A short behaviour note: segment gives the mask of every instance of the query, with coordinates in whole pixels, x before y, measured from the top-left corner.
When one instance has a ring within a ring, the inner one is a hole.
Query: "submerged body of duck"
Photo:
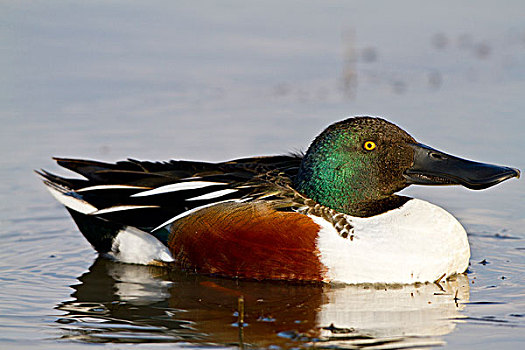
[[[470,255],[467,235],[459,222],[443,209],[424,201],[394,194],[411,184],[442,185],[461,185],[473,189],[483,189],[520,174],[517,169],[473,162],[448,155],[421,144],[400,128],[380,118],[354,117],[331,125],[314,140],[305,154],[248,158],[219,163],[176,161],[159,163],[128,160],[111,164],[93,161],[57,158],[58,164],[82,175],[85,179],[64,178],[45,172],[40,173],[52,194],[67,208],[83,234],[99,253],[124,263],[176,265],[201,273],[238,278],[353,283],[408,283],[432,281],[466,271]]]

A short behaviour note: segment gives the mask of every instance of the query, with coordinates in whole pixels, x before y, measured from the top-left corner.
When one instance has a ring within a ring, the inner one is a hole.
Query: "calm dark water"
[[[246,346],[282,348],[317,346],[353,348],[368,347],[382,348],[439,346],[444,348],[507,349],[521,348],[525,342],[525,195],[523,180],[513,180],[480,193],[457,188],[410,188],[404,193],[436,203],[453,213],[467,228],[473,254],[468,274],[441,285],[399,286],[323,286],[241,282],[136,266],[128,266],[99,260],[66,213],[45,190],[31,170],[41,167],[61,173],[49,158],[53,156],[85,157],[113,161],[128,157],[160,160],[179,158],[217,161],[235,157],[282,153],[306,148],[315,135],[331,122],[356,114],[381,115],[401,126],[423,143],[468,158],[525,169],[525,115],[525,27],[523,2],[460,4],[454,2],[421,5],[417,2],[359,4],[351,2],[265,2],[254,6],[239,2],[67,2],[14,2],[0,3],[0,63],[1,173],[0,190],[0,348],[85,348],[97,345],[113,348],[224,347]],[[239,296],[244,298],[244,327],[238,327]]]

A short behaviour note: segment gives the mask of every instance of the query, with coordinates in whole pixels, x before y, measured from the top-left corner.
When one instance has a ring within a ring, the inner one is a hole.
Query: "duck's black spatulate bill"
[[[482,163],[467,160],[444,153],[422,144],[411,144],[414,151],[414,163],[404,174],[408,184],[435,185],[461,185],[470,189],[479,190],[493,186],[501,182],[514,177],[520,178],[520,170],[512,168]]]

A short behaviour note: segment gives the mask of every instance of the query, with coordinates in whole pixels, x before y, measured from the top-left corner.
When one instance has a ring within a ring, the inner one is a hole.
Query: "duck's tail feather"
[[[143,205],[137,204],[117,205],[118,195],[109,190],[99,190],[95,196],[92,191],[82,191],[85,185],[86,180],[77,180],[84,183],[76,183],[77,179],[66,179],[44,171],[36,171],[39,175],[43,177],[43,181],[49,191],[58,202],[64,205],[75,221],[80,230],[97,251],[105,253],[108,247],[104,242],[110,241],[123,227],[130,226],[148,232],[174,215],[171,211],[160,208],[156,205]],[[152,234],[164,243],[168,242],[166,232],[159,230]],[[77,184],[81,185],[79,191],[70,188]],[[122,197],[129,197],[129,192],[120,190],[125,193],[119,195]],[[105,228],[97,233],[96,227]]]
[[[89,243],[94,247],[96,251],[102,254],[106,254],[112,251],[112,248],[115,237],[125,228],[125,225],[119,224],[96,216],[84,214],[68,207],[67,209],[74,220],[77,226]]]
[[[170,263],[174,261],[166,245],[170,231],[160,230],[154,233],[149,233],[135,226],[130,226],[115,220],[110,220],[97,214],[101,211],[85,200],[82,195],[65,186],[63,181],[58,177],[57,182],[51,181],[52,176],[46,175],[44,182],[51,193],[60,203],[64,205],[74,220],[77,226],[87,240],[94,248],[98,252],[104,256],[122,262],[149,265]],[[134,221],[127,218],[127,222]],[[131,214],[131,218],[136,217]]]
[[[120,262],[145,265],[163,265],[175,262],[165,242],[161,242],[156,236],[132,226],[128,226],[120,224],[92,215],[87,215],[68,208],[69,213],[70,213],[79,229],[91,245],[102,255],[106,257]]]
[[[119,231],[123,229],[124,225],[109,221],[91,214],[99,211],[96,207],[86,201],[69,187],[71,184],[68,180],[49,173],[44,171],[40,172],[36,172],[44,178],[44,183],[49,191],[57,201],[64,205],[74,220],[79,229],[91,245],[100,253],[107,253],[111,251],[113,241]]]
[[[95,212],[99,209],[90,203],[85,200],[79,195],[66,185],[67,181],[64,179],[55,181],[50,179],[52,177],[46,174],[39,173],[45,178],[44,183],[46,187],[56,200],[62,204],[67,208],[80,213],[86,214],[90,214]]]
[[[61,177],[48,172],[45,169],[35,170],[35,172],[41,177],[49,182],[61,185],[70,189],[79,188],[86,186],[89,182],[87,180]]]

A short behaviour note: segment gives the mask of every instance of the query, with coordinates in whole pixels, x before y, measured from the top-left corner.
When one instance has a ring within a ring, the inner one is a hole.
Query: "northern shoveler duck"
[[[410,185],[462,185],[471,189],[484,189],[521,174],[517,169],[474,162],[449,155],[419,143],[405,131],[383,119],[371,117],[354,117],[332,124],[314,140],[305,154],[246,158],[217,163],[186,161],[150,162],[130,159],[113,164],[88,160],[55,158],[58,164],[79,174],[86,179],[63,178],[44,171],[39,172],[53,196],[67,208],[82,233],[100,254],[124,263],[164,265],[177,265],[195,272],[235,278],[352,283],[408,283],[432,281],[466,271],[470,255],[466,231],[453,216],[441,208],[424,201],[394,194]]]

